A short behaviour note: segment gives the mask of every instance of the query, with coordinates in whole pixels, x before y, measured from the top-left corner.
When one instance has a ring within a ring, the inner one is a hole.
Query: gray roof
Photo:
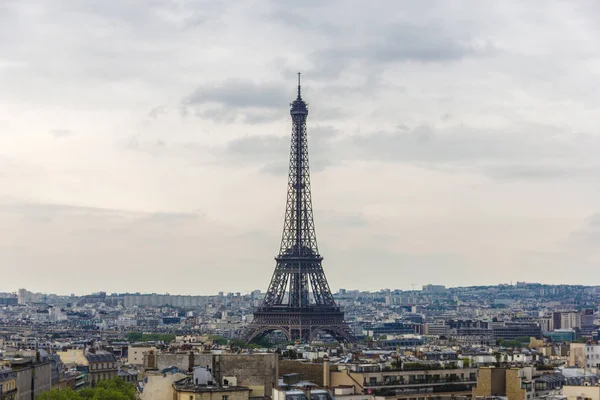
[[[116,357],[111,353],[105,352],[103,353],[88,353],[85,355],[87,360],[91,363],[102,362],[117,362]]]

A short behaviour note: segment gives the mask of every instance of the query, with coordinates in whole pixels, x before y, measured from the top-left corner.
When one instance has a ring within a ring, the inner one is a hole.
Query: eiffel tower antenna
[[[292,127],[286,208],[280,251],[276,259],[276,266],[267,292],[262,304],[254,314],[254,321],[247,327],[243,338],[248,341],[256,341],[274,331],[280,331],[290,340],[312,341],[318,332],[327,332],[341,342],[351,342],[355,339],[344,319],[344,314],[334,301],[322,265],[323,258],[319,253],[314,225],[311,192],[306,123],[308,112],[308,107],[301,97],[300,73],[298,73],[298,95],[291,105],[290,113],[292,120]]]

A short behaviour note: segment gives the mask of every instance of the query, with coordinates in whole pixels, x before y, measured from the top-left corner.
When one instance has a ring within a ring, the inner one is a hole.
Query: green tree
[[[128,341],[131,342],[140,342],[144,335],[142,334],[144,333],[139,332],[131,332],[126,335]]]
[[[209,339],[213,340],[213,342],[219,345],[225,345],[228,343],[227,339],[217,335],[211,335],[210,337],[209,335]]]
[[[78,391],[74,391],[70,389],[54,390],[41,394],[37,399],[42,400],[134,400],[136,393],[135,387],[119,378],[112,378],[114,379],[101,381],[93,388],[85,388]]]
[[[40,400],[80,400],[81,398],[78,392],[74,392],[73,390],[69,389],[60,390],[56,389],[41,394],[38,398]]]
[[[126,335],[128,342],[139,342],[158,341],[162,341],[168,343],[175,340],[176,336],[173,334],[155,334],[157,333],[149,334],[144,334],[140,332],[131,332]]]

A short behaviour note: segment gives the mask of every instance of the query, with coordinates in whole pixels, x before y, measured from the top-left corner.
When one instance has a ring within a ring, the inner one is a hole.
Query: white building
[[[586,367],[589,368],[600,367],[600,344],[585,344],[585,357]]]

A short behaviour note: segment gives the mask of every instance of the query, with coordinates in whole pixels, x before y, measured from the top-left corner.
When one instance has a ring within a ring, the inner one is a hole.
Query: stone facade
[[[179,353],[175,354],[156,354],[156,369],[161,370],[171,367],[175,367],[187,372],[195,366],[208,366],[219,384],[223,384],[223,379],[230,377],[235,377],[238,385],[250,388],[252,397],[265,396],[271,396],[273,387],[278,383],[279,368],[278,355],[274,353],[264,354],[222,354],[200,353]],[[144,366],[148,368],[148,354],[144,354]]]
[[[188,390],[178,390],[176,387],[175,392],[175,399],[180,400],[248,400],[250,390],[228,390],[224,388],[213,390],[200,390],[196,391]]]
[[[527,393],[526,389],[522,388],[522,381],[520,373],[520,368],[505,368],[481,367],[478,374],[477,386],[473,388],[472,395],[473,398],[495,396],[504,396],[511,400],[527,400]]]
[[[116,357],[111,353],[105,352],[99,353],[88,353],[85,355],[88,365],[88,371],[87,380],[90,385],[93,386],[99,381],[111,379],[118,376],[118,367]]]
[[[307,363],[300,360],[279,360],[279,367],[280,375],[283,375],[291,373],[298,373],[300,377],[300,380],[306,380],[314,383],[320,386],[324,386],[324,381],[323,364],[317,363]]]
[[[0,400],[15,400],[17,395],[17,385],[16,374],[11,368],[4,366],[0,366]]]
[[[50,362],[42,362],[40,363],[32,363],[26,366],[19,366],[14,368],[17,378],[17,400],[32,400],[36,398],[44,392],[51,390],[51,366]]]

